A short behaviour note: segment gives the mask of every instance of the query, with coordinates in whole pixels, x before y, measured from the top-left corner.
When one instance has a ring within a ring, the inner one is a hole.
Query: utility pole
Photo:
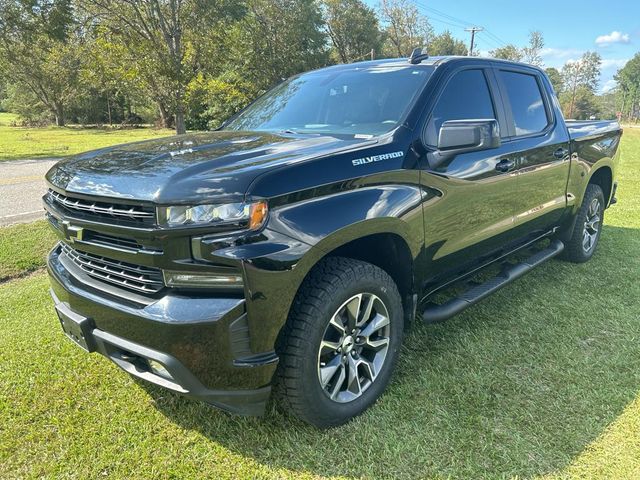
[[[470,43],[469,54],[467,55],[471,56],[473,55],[474,43],[475,33],[478,32],[483,31],[483,27],[475,27],[475,26],[470,28],[466,28],[465,31],[471,32],[471,39]]]

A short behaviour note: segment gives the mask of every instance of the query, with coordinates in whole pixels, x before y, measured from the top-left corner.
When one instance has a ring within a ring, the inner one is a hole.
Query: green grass
[[[163,129],[139,128],[124,129],[114,128],[84,128],[76,126],[60,127],[53,126],[38,128],[12,127],[10,123],[16,119],[16,115],[8,113],[0,113],[0,161],[7,160],[47,158],[58,158],[108,146],[175,134],[172,130]]]
[[[0,478],[315,478],[333,476],[368,478],[640,478],[640,184],[637,173],[640,168],[640,131],[625,131],[618,204],[607,211],[606,224],[596,256],[583,266],[553,260],[457,317],[439,326],[416,326],[407,337],[393,383],[377,404],[361,417],[340,428],[323,433],[272,410],[262,419],[236,417],[133,380],[99,355],[87,355],[63,337],[53,311],[44,273],[0,284]]]
[[[19,118],[18,115],[8,112],[0,112],[0,127],[12,125],[14,122],[18,122]]]
[[[55,236],[45,221],[39,221],[29,224],[22,224],[0,228],[0,283],[10,278],[25,274],[44,267],[44,260],[47,253],[55,242]]]

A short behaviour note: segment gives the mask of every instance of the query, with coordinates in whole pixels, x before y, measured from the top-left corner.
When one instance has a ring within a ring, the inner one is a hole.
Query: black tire
[[[580,209],[577,214],[575,226],[571,238],[565,244],[565,248],[562,255],[563,259],[576,263],[583,263],[589,260],[593,255],[596,249],[601,233],[604,217],[604,213],[605,201],[603,192],[600,186],[595,184],[588,184]],[[594,217],[592,217],[595,203],[597,206],[596,210],[597,222],[593,222]],[[597,223],[597,228],[592,227]]]
[[[285,327],[280,337],[278,350],[280,361],[276,377],[276,390],[280,403],[289,411],[304,421],[320,428],[327,428],[343,424],[360,414],[375,402],[389,383],[402,343],[404,321],[401,297],[393,280],[385,271],[369,263],[341,257],[330,257],[320,262],[310,273],[298,292]],[[367,350],[369,344],[386,342],[387,346],[379,368],[371,368],[381,351]],[[336,323],[342,329],[362,318],[362,333],[358,334],[337,328]],[[377,333],[366,336],[367,324],[366,313],[368,304],[372,305],[368,316],[370,324],[386,324],[378,330],[368,329]],[[349,371],[356,372],[357,376],[348,377],[341,386],[347,387],[342,391],[339,382]],[[326,373],[336,362],[341,363],[332,378]],[[349,315],[355,304],[362,306],[361,314]],[[325,346],[329,340],[342,347],[337,350]],[[352,399],[354,389],[362,393]],[[377,320],[385,317],[387,313],[389,322]],[[320,383],[329,378],[325,387]],[[320,347],[324,339],[325,347]],[[354,341],[349,343],[347,336]],[[366,359],[369,366],[363,364]]]

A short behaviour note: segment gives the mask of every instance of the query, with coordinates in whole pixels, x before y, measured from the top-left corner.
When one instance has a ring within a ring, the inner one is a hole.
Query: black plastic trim
[[[427,305],[423,314],[423,319],[425,323],[435,323],[443,321],[455,315],[465,309],[477,303],[491,294],[527,273],[537,266],[554,257],[562,252],[564,248],[564,244],[559,240],[554,240],[547,248],[540,250],[521,262],[513,265],[503,271],[498,275],[479,285],[477,285],[462,293],[461,295],[441,304],[430,303]]]

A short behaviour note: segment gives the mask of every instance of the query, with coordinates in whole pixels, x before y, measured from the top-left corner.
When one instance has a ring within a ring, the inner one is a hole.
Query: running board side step
[[[528,258],[516,264],[510,266],[499,274],[483,283],[473,287],[463,293],[459,296],[440,304],[428,303],[423,314],[423,321],[430,324],[443,321],[455,315],[468,307],[473,305],[503,287],[527,273],[537,266],[554,257],[561,253],[564,249],[564,245],[562,241],[558,240],[554,240],[544,249],[538,251]]]

